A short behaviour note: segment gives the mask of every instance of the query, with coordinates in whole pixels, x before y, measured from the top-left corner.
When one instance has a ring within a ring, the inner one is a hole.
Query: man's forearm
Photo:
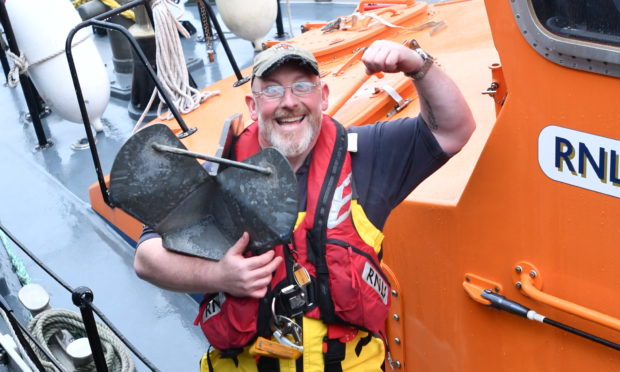
[[[276,257],[274,251],[270,250],[258,256],[245,257],[244,253],[249,243],[249,235],[246,233],[229,249],[220,261],[211,261],[197,257],[180,254],[169,250],[163,247],[161,238],[150,239],[141,243],[137,248],[134,264],[135,271],[139,277],[165,289],[182,292],[199,293],[208,293],[225,292],[235,296],[260,298],[264,296],[272,277],[272,273],[280,266],[283,261],[282,257]]]
[[[448,153],[456,153],[462,148],[469,138],[475,127],[473,116],[462,94],[451,78],[429,59],[424,57],[425,52],[411,49],[401,44],[384,40],[377,40],[367,48],[362,58],[368,75],[379,71],[391,73],[401,72],[413,77],[418,77],[414,81],[421,104],[421,114],[443,150]],[[427,70],[427,62],[432,62]]]
[[[181,254],[165,249],[162,245],[161,238],[153,238],[142,242],[137,248],[134,263],[134,269],[139,277],[159,287],[173,291],[194,293],[217,292],[216,278],[209,278],[210,274],[213,270],[213,266],[218,263],[195,257]]]
[[[476,126],[471,111],[462,94],[451,78],[444,73],[438,66],[432,66],[424,78],[414,81],[419,96],[422,116],[444,151],[450,154],[458,152],[468,140]]]

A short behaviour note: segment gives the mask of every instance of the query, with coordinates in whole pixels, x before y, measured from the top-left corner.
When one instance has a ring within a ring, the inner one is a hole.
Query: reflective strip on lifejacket
[[[305,210],[304,212],[299,212],[294,226],[294,231],[298,226],[304,219],[306,215],[306,214]]]
[[[366,215],[361,205],[360,205],[355,198],[351,203],[351,213],[356,230],[365,243],[373,247],[377,255],[381,250],[381,245],[384,238],[384,234],[372,224]],[[299,212],[293,229],[296,229],[306,216],[306,212]]]
[[[354,199],[351,204],[353,222],[356,230],[365,243],[374,248],[376,254],[379,255],[381,249],[381,245],[384,238],[384,234],[372,224],[366,215],[360,204]]]

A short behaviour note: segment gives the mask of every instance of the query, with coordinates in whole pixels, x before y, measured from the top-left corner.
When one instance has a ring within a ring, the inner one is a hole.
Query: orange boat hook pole
[[[377,72],[370,75],[366,74],[362,77],[346,91],[344,93],[342,96],[338,97],[333,104],[331,104],[325,112],[326,115],[332,116],[345,104],[370,77],[374,75],[379,78],[383,78],[384,74],[381,72]]]
[[[186,150],[161,144],[157,143],[153,143],[152,146],[155,150],[162,152],[166,152],[192,157],[239,168],[256,172],[266,175],[270,175],[272,172],[269,168],[261,167],[254,165],[217,157],[214,157]]]

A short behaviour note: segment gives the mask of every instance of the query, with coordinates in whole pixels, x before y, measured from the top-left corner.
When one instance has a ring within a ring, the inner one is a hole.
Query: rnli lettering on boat
[[[363,271],[362,276],[363,280],[371,286],[377,293],[381,298],[384,304],[387,304],[387,288],[387,284],[384,280],[368,262],[366,262]]]
[[[544,128],[539,135],[538,146],[538,156],[540,167],[547,176],[554,180],[620,198],[620,175],[618,170],[620,149],[620,141],[587,133],[551,125]]]

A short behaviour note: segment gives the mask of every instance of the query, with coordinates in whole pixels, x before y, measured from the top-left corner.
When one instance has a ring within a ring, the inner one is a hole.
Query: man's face
[[[259,128],[259,142],[262,147],[274,147],[281,151],[287,158],[293,158],[302,155],[315,145],[320,129],[322,113],[327,107],[328,87],[320,83],[319,77],[294,64],[284,64],[267,76],[260,78],[255,78],[252,88],[252,92],[260,92],[270,87],[277,86],[289,87],[295,83],[306,82],[318,84],[308,94],[294,94],[291,88],[286,88],[282,98],[270,98],[261,93],[247,96],[246,101],[253,120],[258,120]]]

